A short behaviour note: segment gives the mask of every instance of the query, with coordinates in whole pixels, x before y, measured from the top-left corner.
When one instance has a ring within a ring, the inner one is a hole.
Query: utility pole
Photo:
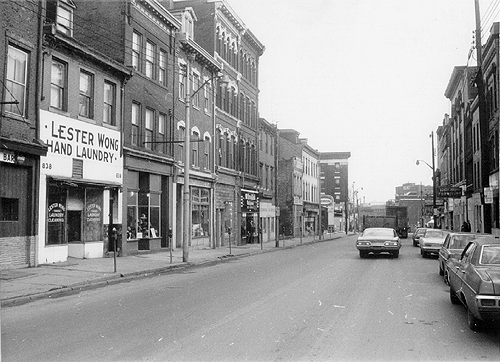
[[[431,134],[432,144],[432,170],[433,176],[432,174],[433,180],[432,178],[433,184],[433,221],[434,223],[433,228],[437,229],[437,184],[435,166],[435,159],[434,138],[434,134],[432,130]]]
[[[491,169],[488,156],[489,154],[489,146],[488,137],[489,127],[486,106],[486,102],[484,90],[484,85],[482,65],[483,60],[482,51],[481,26],[479,0],[475,0],[475,17],[476,27],[475,34],[476,44],[477,72],[475,77],[475,81],[478,91],[479,123],[479,127],[481,147],[481,185],[483,189],[489,186],[489,173]],[[484,228],[483,232],[487,233],[491,233],[491,205],[483,204],[484,214]]]

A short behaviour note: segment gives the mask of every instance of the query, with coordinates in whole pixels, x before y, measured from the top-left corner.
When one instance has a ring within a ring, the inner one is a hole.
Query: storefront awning
[[[106,181],[103,181],[87,179],[67,177],[57,176],[48,176],[49,183],[52,181],[61,183],[66,186],[71,186],[75,187],[79,185],[88,185],[101,187],[106,188],[122,188],[122,183],[118,183]]]

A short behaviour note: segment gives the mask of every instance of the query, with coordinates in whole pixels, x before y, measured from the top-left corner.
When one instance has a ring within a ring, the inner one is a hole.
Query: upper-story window
[[[131,144],[136,146],[138,145],[139,135],[139,127],[141,120],[141,105],[138,103],[134,102],[132,105],[131,121],[132,125],[131,132]]]
[[[144,147],[148,149],[152,149],[153,139],[154,120],[155,118],[155,111],[151,109],[147,108],[145,114],[145,120],[144,141]]]
[[[211,92],[211,85],[210,83],[206,83],[204,87],[204,111],[207,113],[211,113],[211,100],[210,96]]]
[[[200,77],[197,73],[193,73],[192,80],[193,78],[192,86],[192,90],[191,94],[193,95],[192,102],[194,107],[199,108],[200,102]]]
[[[56,59],[52,59],[51,76],[51,91],[50,106],[61,110],[66,111],[67,109],[67,64],[63,62]]]
[[[199,143],[200,135],[198,132],[194,131],[192,133],[193,137],[193,141],[191,144],[191,162],[192,166],[197,167],[199,167]]]
[[[135,31],[133,32],[132,43],[132,65],[137,71],[141,71],[141,57],[142,39],[142,35]]]
[[[112,125],[116,125],[116,85],[108,81],[104,81],[104,88],[103,111],[103,122]]]
[[[146,42],[145,63],[145,75],[150,78],[154,79],[155,63],[155,59],[156,45],[149,41]]]
[[[82,70],[80,73],[80,79],[79,102],[79,115],[88,118],[93,118],[94,92],[94,78],[92,74]]]
[[[159,69],[158,80],[162,85],[166,86],[167,84],[167,52],[163,50],[160,50],[158,63]]]
[[[186,12],[184,18],[184,29],[187,36],[189,38],[193,39],[194,37],[194,22],[192,17],[190,13]]]
[[[6,82],[5,103],[5,111],[23,116],[25,115],[26,109],[26,99],[27,77],[28,53],[16,47],[9,45],[8,52]],[[7,102],[16,102],[17,100],[18,104],[12,103]]]
[[[59,0],[57,7],[57,13],[56,26],[58,31],[66,35],[71,36],[73,35],[73,13],[75,6],[71,0]]]
[[[185,99],[186,95],[186,65],[181,63],[180,65],[179,63],[179,98],[183,100]]]

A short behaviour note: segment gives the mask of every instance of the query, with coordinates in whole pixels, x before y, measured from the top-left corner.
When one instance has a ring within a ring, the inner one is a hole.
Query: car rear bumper
[[[377,253],[386,252],[394,252],[399,250],[401,246],[369,246],[357,245],[357,249],[360,251],[371,252]]]
[[[428,246],[420,245],[422,251],[428,254],[434,254],[438,255],[441,248],[441,246]]]
[[[476,303],[477,309],[480,319],[485,321],[496,320],[500,320],[500,296],[477,295],[475,299],[476,299]]]

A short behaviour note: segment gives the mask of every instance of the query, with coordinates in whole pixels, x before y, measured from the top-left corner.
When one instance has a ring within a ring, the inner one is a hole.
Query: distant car
[[[448,277],[446,269],[446,263],[450,257],[459,258],[464,249],[470,241],[480,236],[488,236],[488,234],[480,234],[465,232],[452,232],[447,235],[438,255],[439,275],[443,275],[444,281],[448,284]]]
[[[427,229],[428,228],[417,228],[413,234],[412,238],[413,242],[413,246],[415,247],[419,245],[419,241],[420,237],[424,234]]]
[[[453,257],[449,259],[446,265],[449,274],[450,294],[450,299],[453,304],[457,304],[461,303],[467,308],[469,329],[478,330],[487,322],[495,321],[500,323],[500,238],[493,236],[488,236],[475,239],[466,246],[459,259]]]
[[[362,233],[357,240],[356,246],[359,252],[361,258],[365,258],[370,253],[378,254],[383,253],[390,253],[393,257],[398,258],[401,245],[400,240],[395,230],[391,228],[367,228]]]
[[[424,235],[420,236],[419,242],[420,250],[422,257],[426,257],[430,255],[438,255],[439,251],[445,240],[446,236],[449,232],[444,230],[438,229],[426,229]]]

